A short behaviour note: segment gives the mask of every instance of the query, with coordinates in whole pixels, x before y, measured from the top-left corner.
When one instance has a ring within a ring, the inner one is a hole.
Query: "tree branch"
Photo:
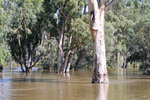
[[[105,10],[104,8],[105,12],[114,4],[119,0],[109,0],[108,3],[105,4]]]
[[[83,45],[84,44],[84,40],[85,40],[89,37],[85,37],[82,42],[78,41],[78,44],[69,49],[70,50],[74,51],[75,49]]]
[[[34,63],[34,64],[29,67],[30,68],[31,68],[36,65],[36,63],[40,60],[43,55],[44,54],[41,54]]]
[[[22,16],[20,23],[19,21],[19,25],[18,28],[17,28],[11,32],[14,32],[15,34],[18,30],[19,29],[22,27],[22,23],[26,16],[27,12],[25,14],[24,12],[23,18]]]

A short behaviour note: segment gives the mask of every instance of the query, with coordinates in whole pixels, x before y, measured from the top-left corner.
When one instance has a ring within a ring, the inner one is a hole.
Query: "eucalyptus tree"
[[[115,67],[114,66],[116,62],[116,57],[115,59],[116,54],[115,51],[116,53],[116,48],[115,43],[116,45],[117,37],[115,35],[116,30],[114,26],[113,27],[112,23],[108,22],[105,21],[105,25],[104,26],[105,30],[104,33],[105,31],[105,36],[106,50],[106,56],[107,60],[106,58],[107,64],[107,66],[111,67]]]
[[[67,45],[68,45],[67,47],[65,59],[63,68],[63,72],[67,72],[68,74],[72,60],[72,56],[73,54],[77,49],[78,48],[82,47],[83,46],[90,40],[89,33],[88,23],[87,20],[88,16],[86,15],[82,15],[81,19],[80,17],[79,17],[71,21],[70,25],[67,27],[69,28],[67,32],[70,34],[67,34]]]
[[[7,55],[9,51],[8,52],[7,44],[5,40],[6,40],[6,32],[8,32],[7,23],[10,23],[11,17],[10,16],[11,12],[12,11],[8,10],[7,6],[9,6],[8,2],[7,4],[8,0],[1,0],[0,3],[0,66],[3,65],[4,62]]]
[[[108,76],[107,72],[106,63],[105,46],[104,37],[104,17],[105,13],[112,5],[118,1],[119,0],[110,0],[107,2],[104,1],[106,0],[89,0],[89,21],[91,34],[93,39],[94,51],[94,58],[93,62],[94,72],[93,74],[92,83],[98,83],[109,82],[108,80]]]
[[[41,23],[43,28],[44,27],[45,36],[48,37],[40,42],[42,43],[40,44],[43,44],[43,47],[42,45],[38,51],[37,49],[37,53],[43,52],[41,53],[43,54],[41,59],[38,64],[38,65],[42,66],[44,70],[51,70],[53,68],[55,69],[57,62],[56,60],[57,56],[57,47],[58,41],[57,43],[59,33],[58,32],[59,30],[58,19],[59,21],[58,16],[58,11],[59,7],[58,2],[57,0],[44,0],[42,4],[43,9],[40,13],[40,15],[39,13],[40,17]]]
[[[66,35],[68,39],[67,43],[68,41],[68,48],[70,48],[72,34],[68,33],[68,30],[69,32],[71,28],[70,25],[71,21],[72,21],[81,16],[82,12],[82,9],[84,5],[84,1],[86,0],[58,0],[58,7],[59,5],[58,9],[59,7],[58,12],[58,18],[59,34],[58,50],[57,61],[57,71],[58,73],[62,71],[65,72],[68,57],[69,54],[71,53],[70,50],[67,50],[66,56],[67,58],[65,58],[66,60],[65,61],[63,60],[64,56],[64,41],[65,35]],[[64,61],[64,65],[63,63]]]
[[[116,58],[116,62],[119,68],[120,67],[126,68],[127,66],[128,61],[127,59],[131,57],[137,49],[137,46],[133,46],[134,42],[133,42],[134,40],[130,37],[134,34],[135,34],[133,27],[138,19],[143,15],[149,11],[148,8],[148,2],[146,5],[145,1],[133,0],[121,0],[106,13],[105,20],[111,24],[115,29],[116,30],[114,34],[117,38],[115,42],[116,52],[115,50]],[[120,61],[118,60],[119,58],[120,60]],[[123,60],[120,59],[122,58]],[[143,9],[144,8],[146,9]]]
[[[9,1],[10,7],[7,8],[12,9],[13,9],[13,13],[11,15],[11,21],[9,25],[8,23],[8,28],[10,28],[9,32],[7,32],[8,44],[10,47],[11,52],[12,56],[16,62],[20,64],[21,66],[24,65],[26,69],[26,73],[29,73],[31,69],[39,60],[42,55],[43,54],[37,55],[36,54],[37,47],[41,44],[42,36],[43,33],[44,35],[44,27],[41,20],[41,16],[39,16],[39,12],[42,11],[42,6],[41,8],[42,1],[38,0],[32,0],[34,1],[28,0],[22,0],[20,1],[16,0],[13,1]],[[23,68],[22,71],[24,71]]]
[[[135,53],[130,57],[129,56],[128,61],[132,62],[137,61],[135,62],[140,62],[140,66],[141,64],[140,69],[142,69],[144,71],[148,68],[150,68],[150,44],[149,45],[150,39],[150,20],[149,18],[150,14],[146,14],[142,16],[141,16],[134,26],[133,28],[134,30],[134,34],[131,35],[131,38],[133,42],[132,41],[132,46],[133,48],[136,47]]]

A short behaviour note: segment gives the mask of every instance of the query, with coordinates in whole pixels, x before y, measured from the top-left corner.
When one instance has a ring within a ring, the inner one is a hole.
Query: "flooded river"
[[[70,72],[70,74],[59,75],[55,73],[43,72],[33,72],[31,76],[26,76],[26,75],[19,72],[13,71],[8,71],[0,72],[0,100],[150,100],[150,76],[144,76],[139,72],[118,70],[119,71],[110,71],[109,73],[109,77],[110,83],[108,84],[91,84],[91,78],[92,74],[91,71],[82,71]]]

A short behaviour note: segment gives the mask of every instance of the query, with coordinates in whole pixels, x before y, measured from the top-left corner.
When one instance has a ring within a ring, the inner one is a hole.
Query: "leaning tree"
[[[93,65],[94,71],[92,79],[92,83],[107,83],[109,82],[108,77],[106,65],[106,58],[105,49],[104,32],[104,19],[105,13],[112,5],[118,1],[119,0],[89,0],[89,21],[90,29],[93,41],[94,50],[94,54]]]

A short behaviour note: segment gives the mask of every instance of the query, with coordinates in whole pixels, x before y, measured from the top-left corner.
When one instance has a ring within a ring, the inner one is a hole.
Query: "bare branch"
[[[105,4],[105,12],[114,4],[119,0],[109,0],[109,2]]]

